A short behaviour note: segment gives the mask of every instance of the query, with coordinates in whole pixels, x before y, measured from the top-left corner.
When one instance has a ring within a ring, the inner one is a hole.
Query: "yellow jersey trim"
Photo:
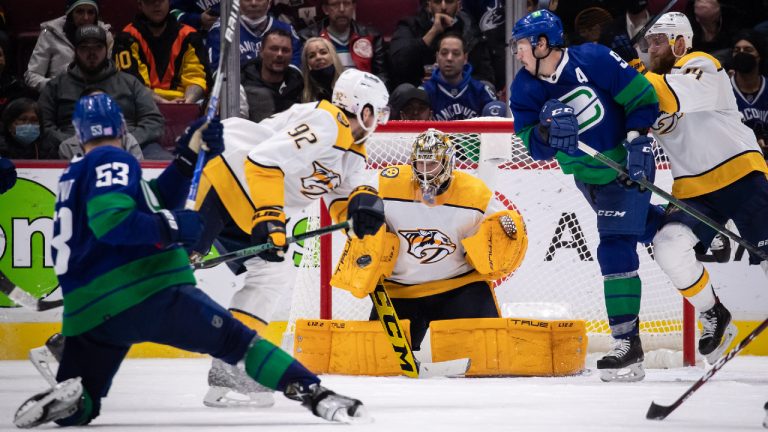
[[[717,166],[703,173],[697,175],[675,178],[673,183],[672,192],[673,196],[680,199],[690,198],[706,194],[720,189],[742,178],[751,172],[756,171],[768,173],[768,168],[762,154],[757,151],[752,150],[738,154],[723,162]]]

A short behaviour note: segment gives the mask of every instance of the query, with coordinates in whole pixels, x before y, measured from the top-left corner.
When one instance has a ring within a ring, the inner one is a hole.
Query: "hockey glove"
[[[17,172],[15,166],[11,160],[4,158],[0,158],[0,194],[5,193],[15,185],[17,178]]]
[[[628,152],[627,161],[627,169],[629,178],[634,181],[637,181],[644,178],[652,184],[655,178],[655,160],[652,145],[653,139],[645,135],[640,135],[634,131],[628,133],[625,145]]]
[[[539,116],[540,124],[544,129],[548,130],[548,143],[550,147],[570,155],[575,154],[578,150],[578,121],[572,108],[556,99],[551,99],[544,104]]]
[[[369,186],[359,186],[350,193],[347,214],[347,219],[352,221],[354,233],[359,239],[366,235],[374,235],[377,233],[384,222],[384,205],[382,200],[375,189]]]
[[[198,212],[189,210],[177,210],[173,211],[167,210],[162,210],[155,215],[161,219],[164,229],[163,245],[167,245],[175,243],[181,243],[184,247],[189,247],[195,244],[199,239],[203,230],[203,222],[202,218]]]
[[[182,173],[190,177],[192,176],[199,152],[201,148],[207,152],[206,158],[209,160],[224,152],[223,125],[218,117],[214,117],[210,122],[206,124],[206,117],[201,117],[193,122],[187,127],[182,135],[178,137],[176,141],[175,158],[175,163]]]
[[[611,44],[611,49],[621,57],[625,61],[629,63],[639,58],[638,52],[632,44],[630,39],[627,34],[622,34],[615,36]]]
[[[262,252],[257,255],[265,261],[276,262],[280,262],[284,261],[284,254],[287,250],[286,237],[286,220],[284,212],[278,208],[264,208],[257,210],[254,219],[254,224],[251,235],[252,245],[258,245],[270,242],[276,247]]]

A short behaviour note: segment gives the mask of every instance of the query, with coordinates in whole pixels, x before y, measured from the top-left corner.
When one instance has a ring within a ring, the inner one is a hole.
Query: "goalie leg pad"
[[[363,298],[373,291],[380,279],[391,275],[395,265],[399,248],[399,240],[396,234],[387,231],[384,226],[373,236],[368,236],[361,238],[352,238],[348,239],[331,281],[332,286],[350,291],[354,295],[359,298]]]
[[[520,213],[512,210],[506,210],[494,214],[486,218],[481,224],[476,234],[461,241],[466,253],[467,259],[474,268],[488,280],[494,280],[499,279],[513,272],[520,266],[527,250],[528,240],[524,222]]]
[[[504,318],[477,318],[435,321],[431,322],[431,344],[433,361],[443,361],[466,357],[470,358],[472,364],[466,376],[488,376],[511,375],[534,376],[559,376],[577,374],[585,368],[587,341],[585,321],[571,320],[545,321],[541,320]]]
[[[350,375],[397,376],[402,374],[399,359],[393,355],[392,346],[379,321],[310,320],[297,320],[294,339],[295,357],[314,372],[320,374],[324,373]],[[409,320],[399,320],[408,340],[409,338]]]

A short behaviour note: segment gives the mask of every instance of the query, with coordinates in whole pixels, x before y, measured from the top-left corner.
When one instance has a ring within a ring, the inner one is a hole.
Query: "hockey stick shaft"
[[[378,318],[384,328],[395,354],[398,358],[400,363],[399,365],[403,374],[411,378],[419,378],[419,372],[418,365],[413,354],[410,343],[407,340],[392,302],[386,290],[382,284],[377,284],[375,290],[369,294],[377,313]]]
[[[63,305],[63,300],[46,301],[38,299],[26,291],[20,288],[10,281],[4,273],[0,272],[0,291],[6,295],[15,303],[29,309],[36,311],[43,311],[59,307]]]
[[[659,13],[650,19],[630,40],[630,45],[636,44],[640,38],[644,37],[645,33],[656,23],[661,16],[667,12],[676,4],[677,0],[670,0]]]
[[[766,319],[729,352],[718,360],[706,373],[673,403],[669,406],[659,405],[654,402],[652,402],[645,417],[650,420],[663,420],[684,402],[697,390],[709,380],[729,361],[741,351],[768,327],[768,319]]]
[[[229,13],[224,33],[224,42],[221,51],[213,87],[211,93],[206,113],[206,123],[211,121],[214,117],[218,109],[221,90],[226,73],[225,66],[229,56],[230,47],[233,42],[234,36],[235,26],[238,25],[239,17],[240,0],[231,0]],[[201,148],[198,155],[185,206],[185,209],[190,210],[194,209],[201,177],[206,158],[206,152]]]
[[[691,216],[702,222],[714,230],[732,239],[737,243],[758,257],[763,260],[768,260],[768,255],[741,237],[692,207],[683,202],[647,180],[643,178],[636,181],[637,183],[661,197]],[[578,149],[589,155],[623,175],[627,175],[623,166],[604,155],[583,142],[579,141]]]
[[[222,263],[230,261],[235,259],[253,256],[267,250],[275,248],[274,244],[270,241],[259,245],[253,246],[222,255],[221,256],[193,264],[194,269],[203,269],[210,268]],[[294,243],[306,239],[327,234],[336,231],[344,229],[351,229],[352,224],[350,220],[340,223],[322,227],[316,230],[306,232],[286,239],[286,244]]]

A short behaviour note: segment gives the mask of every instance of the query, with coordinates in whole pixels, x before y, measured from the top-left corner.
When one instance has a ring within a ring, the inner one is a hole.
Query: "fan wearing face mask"
[[[763,65],[766,53],[765,42],[758,33],[749,30],[738,33],[734,40],[732,51],[731,68],[733,72],[731,82],[739,110],[744,117],[743,122],[753,130],[764,155],[768,158],[768,92],[766,88],[767,79],[763,74],[764,70]]]
[[[20,98],[11,102],[2,113],[2,133],[0,137],[0,156],[13,159],[58,159],[58,153],[56,143],[42,128],[38,104],[30,98]]]

